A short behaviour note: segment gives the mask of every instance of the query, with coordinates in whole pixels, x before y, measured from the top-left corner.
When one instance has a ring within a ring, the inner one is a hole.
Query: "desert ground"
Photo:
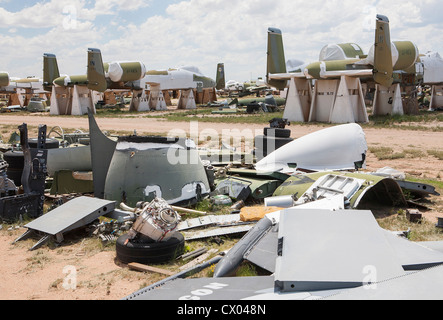
[[[0,300],[118,300],[165,277],[157,274],[149,274],[131,270],[117,261],[113,247],[95,247],[89,238],[76,237],[59,247],[53,248],[46,246],[32,252],[28,250],[32,245],[33,239],[13,244],[15,239],[26,231],[24,227],[4,225],[0,231]],[[406,150],[436,150],[443,151],[443,135],[441,131],[409,129],[403,125],[402,129],[364,127],[368,147],[379,147],[384,146],[392,148],[394,152],[402,152]],[[366,171],[370,172],[388,166],[417,178],[439,180],[443,177],[443,161],[424,152],[418,156],[408,156],[398,159],[381,161],[372,153],[368,151]],[[135,129],[138,134],[166,134],[172,129],[179,129],[190,133],[190,122],[168,122],[163,120],[134,116],[136,117],[97,118],[97,122],[102,130],[119,130],[131,132]],[[88,117],[66,117],[43,115],[9,115],[0,115],[0,124],[6,126],[24,124],[35,126],[45,124],[50,128],[54,126],[88,131]],[[223,129],[240,129],[262,130],[265,125],[235,124],[200,122],[197,130],[214,129],[221,133]],[[430,210],[423,214],[426,220],[436,223],[438,217],[443,217],[443,202],[440,197],[432,196],[428,202]],[[322,125],[309,124],[311,125],[291,125],[292,137],[297,138],[312,132],[323,129]],[[69,287],[73,269],[76,273],[76,288]],[[163,267],[175,271],[176,266],[172,264]],[[426,124],[439,127],[441,123]],[[438,190],[441,194],[443,190]]]

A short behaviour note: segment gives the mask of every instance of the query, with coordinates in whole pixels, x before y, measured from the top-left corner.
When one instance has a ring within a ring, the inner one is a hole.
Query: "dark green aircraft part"
[[[225,88],[225,82],[226,84],[225,75],[224,63],[219,63],[217,66],[216,80],[216,84],[215,88],[218,90],[221,90]]]
[[[387,17],[381,15],[377,15],[375,38],[374,65],[374,80],[378,83],[387,87],[391,86],[393,82],[393,77],[392,54],[389,21]]]
[[[53,84],[54,80],[60,78],[60,75],[56,57],[55,55],[47,53],[45,53],[43,57],[43,85],[45,90],[47,91],[51,91],[51,88]]]
[[[362,57],[364,54],[363,50],[359,47],[358,48],[354,45],[351,43],[343,43],[337,45],[342,49],[345,54],[346,57],[349,58],[362,58]]]
[[[266,81],[269,85],[282,90],[286,87],[288,81],[284,80],[272,80],[268,78],[268,74],[283,73],[287,73],[286,64],[283,43],[282,34],[280,29],[274,28],[269,28],[268,31],[267,61],[267,81]]]
[[[88,83],[87,76],[85,75],[76,75],[72,76],[63,76],[56,79],[52,82],[56,85],[64,87],[71,87],[75,85],[82,85],[86,86]],[[68,81],[66,81],[67,79],[68,77]]]
[[[365,209],[372,208],[380,204],[384,205],[403,206],[407,205],[404,195],[401,188],[395,180],[381,176],[357,173],[339,172],[317,172],[303,175],[296,175],[289,178],[276,189],[273,196],[294,195],[300,197],[320,178],[325,175],[330,174],[366,180],[364,184],[354,195],[351,199],[349,199],[351,206],[360,209]]]
[[[107,81],[105,75],[104,66],[100,50],[91,48],[88,48],[88,57],[87,80],[87,85],[89,89],[94,91],[103,92],[107,90],[108,86]]]
[[[0,87],[4,87],[8,86],[10,82],[9,75],[6,73],[0,73]]]
[[[212,79],[208,77],[203,76],[199,76],[194,74],[193,76],[193,80],[197,82],[202,82],[203,84],[203,88],[214,88],[216,85],[215,81]]]
[[[320,73],[321,69],[321,65],[324,64],[326,68],[325,71],[336,71],[347,70],[349,65],[350,66],[354,63],[360,60],[361,59],[347,59],[345,60],[339,60],[316,62],[310,64],[305,68],[308,70],[308,74],[315,79],[317,79],[321,78]]]

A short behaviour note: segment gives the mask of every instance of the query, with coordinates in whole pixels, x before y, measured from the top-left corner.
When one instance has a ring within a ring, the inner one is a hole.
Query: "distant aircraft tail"
[[[45,53],[43,56],[43,85],[45,90],[50,92],[53,85],[53,81],[58,78],[60,77],[60,75],[56,56],[53,54]]]
[[[377,15],[375,38],[374,57],[374,78],[375,82],[387,87],[391,86],[393,82],[393,71],[392,52],[390,34],[389,19],[385,16],[381,15]]]
[[[267,71],[266,80],[269,85],[278,89],[284,89],[287,84],[287,80],[277,80],[269,79],[269,74],[280,73],[286,73],[286,63],[283,44],[282,34],[280,29],[274,28],[268,28],[268,37],[267,60]]]
[[[87,69],[88,87],[89,89],[94,91],[103,92],[107,90],[107,81],[105,75],[104,67],[101,52],[99,49],[89,48],[88,51],[88,65]]]
[[[225,82],[226,84],[225,76],[224,63],[219,63],[217,66],[216,83],[216,87],[214,87],[218,90],[221,90],[225,88]]]

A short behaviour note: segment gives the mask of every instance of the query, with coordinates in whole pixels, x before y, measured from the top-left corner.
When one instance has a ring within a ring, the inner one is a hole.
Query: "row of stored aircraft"
[[[410,41],[397,41],[391,42],[388,17],[377,15],[375,37],[375,42],[368,55],[364,55],[363,51],[357,44],[351,43],[325,46],[321,52],[319,61],[289,67],[289,63],[285,59],[282,34],[281,30],[274,28],[268,28],[268,41],[266,81],[254,83],[241,83],[234,81],[225,82],[224,73],[224,64],[218,64],[216,81],[202,74],[198,68],[191,66],[186,66],[172,69],[148,71],[143,63],[139,61],[131,61],[103,63],[102,56],[99,49],[88,49],[87,75],[61,75],[55,54],[45,53],[43,59],[43,80],[34,78],[20,79],[10,78],[7,72],[0,73],[0,91],[10,93],[19,88],[30,89],[36,92],[43,90],[50,91],[53,85],[60,87],[85,86],[91,90],[102,92],[109,90],[148,90],[154,87],[158,90],[170,90],[208,88],[226,89],[246,94],[255,93],[270,86],[281,90],[288,87],[288,81],[292,78],[315,79],[331,79],[343,76],[356,77],[360,78],[362,82],[375,83],[388,87],[397,82],[401,82],[405,79],[405,75],[413,75],[415,82],[428,84],[443,83],[443,59],[437,54],[420,54],[416,45]]]
[[[274,28],[268,28],[267,77],[267,83],[275,88],[282,89],[287,87],[289,78],[313,79],[335,79],[343,76],[358,77],[364,82],[370,82],[389,87],[394,83],[400,83],[405,80],[407,75],[414,75],[415,84],[434,84],[443,83],[443,59],[436,53],[420,54],[417,46],[412,41],[395,41],[391,42],[389,20],[386,16],[377,15],[376,20],[375,41],[368,55],[364,55],[363,50],[356,43],[348,43],[325,46],[321,51],[319,61],[299,65],[288,70],[283,43],[282,33],[280,29]]]

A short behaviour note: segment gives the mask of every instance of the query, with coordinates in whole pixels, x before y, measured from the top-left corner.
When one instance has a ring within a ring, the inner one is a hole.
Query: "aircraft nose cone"
[[[64,87],[65,85],[65,77],[60,77],[56,79],[53,82],[53,84],[57,86]]]

